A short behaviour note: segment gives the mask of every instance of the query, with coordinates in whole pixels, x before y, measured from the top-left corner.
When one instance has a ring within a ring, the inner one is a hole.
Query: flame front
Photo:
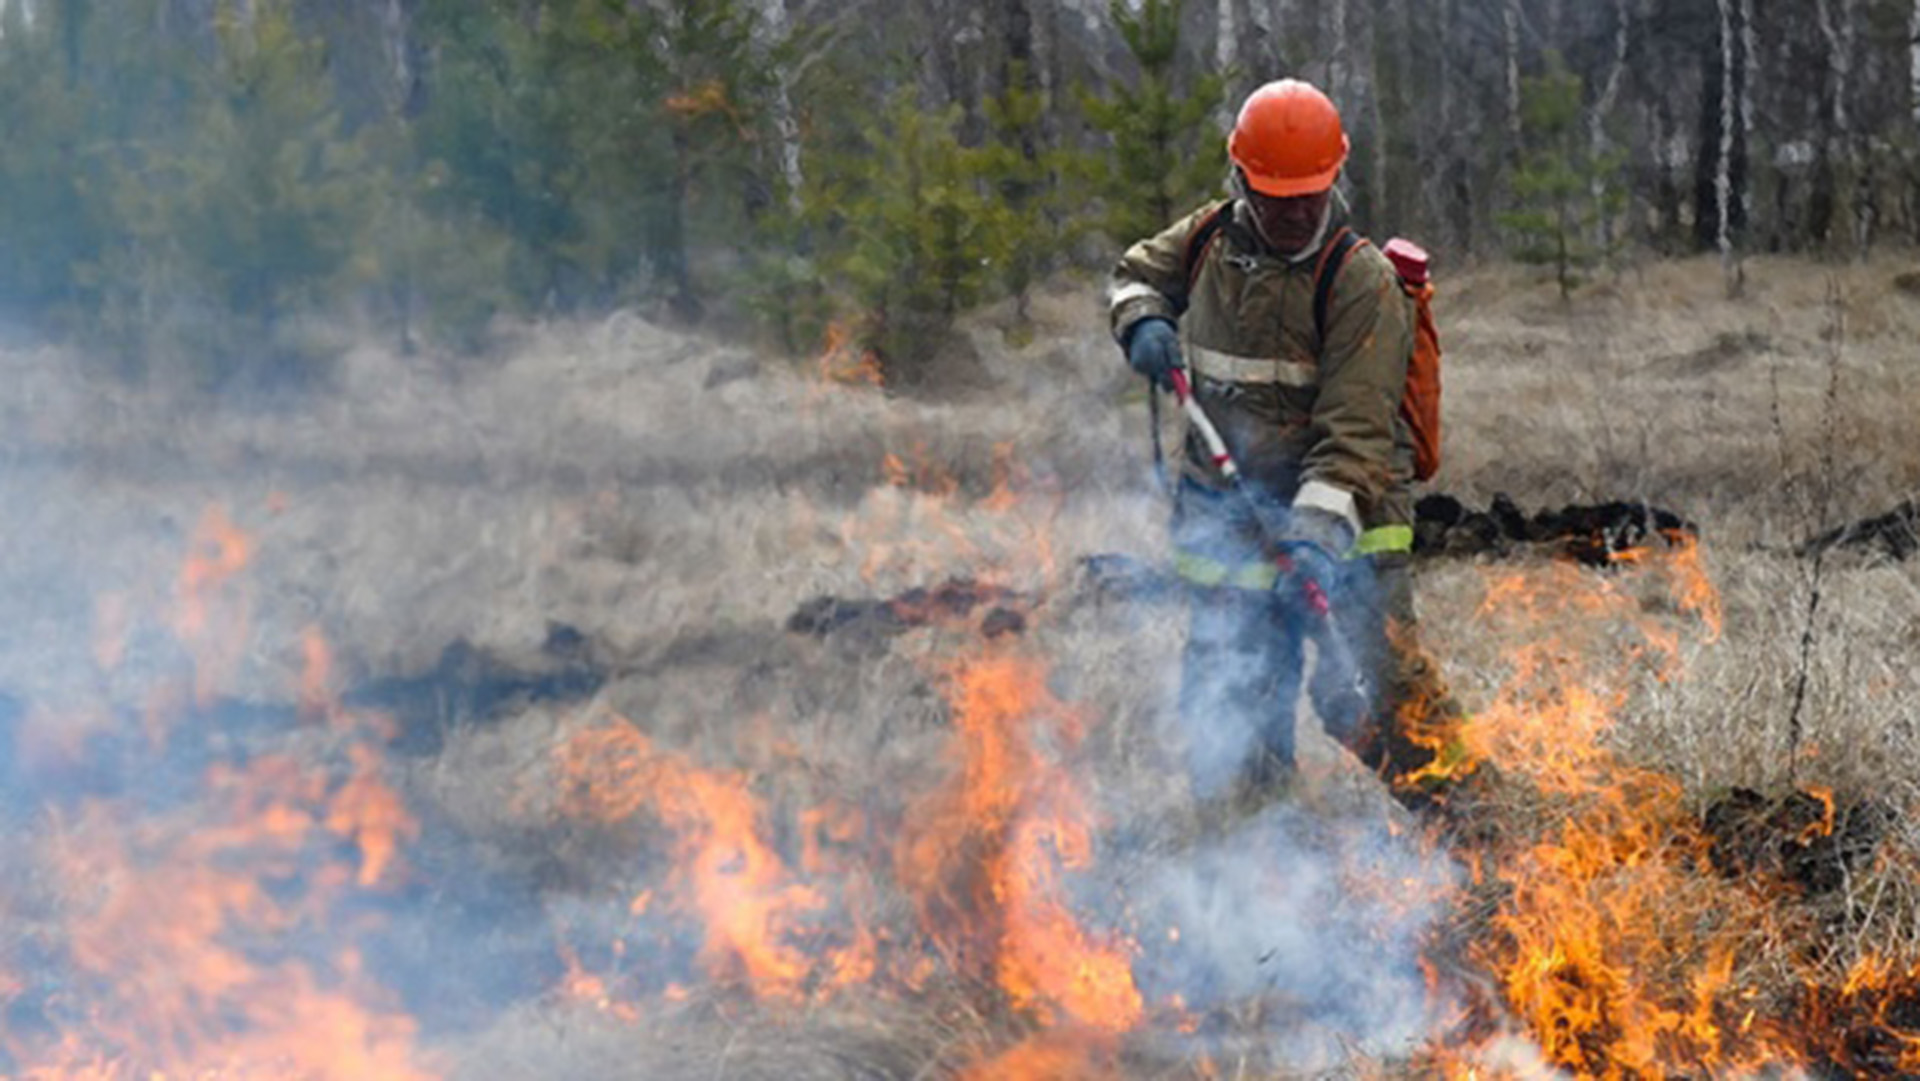
[[[1482,615],[1493,631],[1528,641],[1510,659],[1512,675],[1495,701],[1458,732],[1466,751],[1428,769],[1453,781],[1489,765],[1495,774],[1479,797],[1501,803],[1472,812],[1537,827],[1533,835],[1488,836],[1464,853],[1500,898],[1486,933],[1468,946],[1468,960],[1496,975],[1506,1015],[1519,1022],[1548,1065],[1584,1077],[1629,1078],[1733,1074],[1825,1063],[1856,1072],[1877,1072],[1844,1044],[1864,1026],[1899,1045],[1900,1054],[1877,1061],[1913,1063],[1920,1036],[1891,1023],[1887,1003],[1915,1000],[1913,974],[1867,960],[1839,991],[1825,991],[1816,957],[1790,960],[1804,995],[1782,996],[1780,975],[1761,964],[1764,943],[1818,936],[1789,884],[1760,876],[1732,878],[1716,872],[1709,858],[1712,842],[1677,778],[1621,757],[1609,740],[1636,671],[1658,685],[1679,676],[1679,637],[1644,613],[1635,575],[1659,574],[1668,586],[1670,610],[1696,616],[1709,643],[1721,635],[1721,608],[1691,542],[1642,554],[1622,576],[1589,576],[1561,564],[1491,583]],[[1440,1056],[1450,1076],[1522,1076],[1526,1071],[1487,1067],[1485,1055]],[[1800,833],[1801,844],[1834,831],[1832,794],[1814,791],[1825,813]]]
[[[952,784],[914,808],[898,861],[900,878],[921,904],[923,925],[962,971],[990,966],[996,983],[1016,1007],[1104,1032],[1132,1029],[1143,1015],[1143,1001],[1131,975],[1131,943],[1102,940],[1086,931],[1070,911],[1060,871],[1085,869],[1092,857],[1092,816],[1070,770],[1041,752],[1042,737],[1052,735],[1060,754],[1071,754],[1083,736],[1080,719],[1046,689],[1044,667],[1020,657],[999,654],[965,666],[954,676],[953,715],[961,735],[961,761]]]
[[[26,857],[50,893],[57,925],[42,943],[62,989],[16,1011],[0,1045],[26,1079],[80,1079],[296,1077],[313,1081],[421,1081],[435,1076],[416,1049],[416,1025],[369,976],[339,904],[354,893],[384,888],[401,875],[401,849],[419,828],[385,779],[380,747],[392,732],[383,720],[343,709],[328,685],[324,644],[313,637],[301,697],[331,719],[333,751],[312,756],[270,752],[210,763],[190,793],[160,797],[49,794],[42,812],[48,827]],[[246,592],[240,579],[252,542],[217,508],[205,516],[181,575],[172,628],[194,660],[193,709],[214,708],[240,658],[247,634]],[[162,689],[140,719],[146,740],[130,742],[112,717],[87,725],[97,737],[137,757],[130,769],[161,774],[170,769],[163,738],[186,723],[214,723]],[[118,641],[132,616],[117,602],[100,641]],[[3,981],[6,997],[18,1005],[29,989],[20,981]],[[119,650],[109,644],[95,653],[103,664],[117,663]]]
[[[740,773],[699,768],[681,757],[663,752],[629,722],[618,720],[576,734],[562,746],[561,772],[567,786],[566,813],[575,818],[616,823],[648,811],[672,834],[673,871],[670,884],[683,910],[699,920],[704,932],[698,958],[706,975],[721,986],[742,986],[762,999],[792,1002],[869,970],[866,941],[816,957],[798,942],[808,933],[807,918],[828,906],[824,894],[798,881],[764,838],[763,812]],[[639,911],[651,907],[650,895],[630,906]]]

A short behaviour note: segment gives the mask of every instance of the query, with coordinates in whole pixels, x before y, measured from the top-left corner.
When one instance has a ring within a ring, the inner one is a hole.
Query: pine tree
[[[609,103],[627,101],[644,88],[634,86],[630,73],[614,71],[577,29],[603,5],[586,0],[565,11],[555,4],[531,19],[517,0],[424,0],[417,17],[419,32],[434,43],[424,75],[424,102],[410,123],[409,135],[424,213],[439,221],[468,224],[506,238],[511,250],[507,289],[524,306],[544,309],[565,298],[590,296],[587,282],[605,278],[605,267],[594,265],[586,203],[578,189],[582,172],[575,148],[591,141],[580,127],[614,111]]]
[[[955,133],[961,116],[957,107],[932,113],[922,108],[911,90],[902,90],[867,125],[857,151],[831,155],[812,171],[822,182],[809,196],[809,209],[819,222],[828,279],[842,284],[861,313],[861,339],[878,354],[889,379],[912,382],[942,344],[956,314],[991,291],[994,266],[1007,259],[1014,241],[1014,218],[986,185],[981,151],[962,147]]]
[[[329,345],[306,337],[298,317],[340,304],[372,194],[360,148],[341,132],[321,48],[298,31],[286,3],[257,0],[245,10],[224,4],[216,15],[216,46],[208,55],[173,54],[185,77],[185,97],[173,130],[146,131],[123,144],[112,180],[111,207],[123,234],[99,265],[103,301],[100,327],[113,341],[151,362],[182,365],[201,384],[217,384],[239,375],[271,382],[304,377],[299,362],[324,355]]]
[[[1024,72],[1016,71],[1003,94],[984,103],[990,141],[980,149],[976,159],[981,178],[1004,209],[1004,227],[1008,234],[1005,256],[997,266],[1000,287],[1015,299],[1024,320],[1027,295],[1033,283],[1059,261],[1072,244],[1083,223],[1076,221],[1067,199],[1075,179],[1076,155],[1045,146],[1042,131],[1047,99],[1026,84]]]
[[[0,15],[0,132],[6,149],[0,153],[0,279],[0,304],[29,317],[83,302],[82,268],[96,260],[111,228],[99,203],[89,196],[89,182],[98,173],[98,160],[87,153],[86,101],[79,83],[78,59],[68,46],[78,15],[67,2],[41,4],[30,22],[23,4],[6,4]]]
[[[1609,182],[1618,169],[1618,159],[1595,156],[1582,124],[1582,82],[1568,70],[1557,53],[1548,52],[1546,70],[1523,81],[1522,134],[1525,149],[1512,181],[1518,207],[1499,216],[1502,224],[1515,236],[1514,255],[1523,261],[1553,266],[1562,299],[1569,299],[1583,269],[1593,266],[1604,254],[1589,243],[1599,216],[1617,214],[1621,206],[1616,184]]]
[[[1141,72],[1138,88],[1117,88],[1109,98],[1082,96],[1091,123],[1109,139],[1108,150],[1097,158],[1090,179],[1106,203],[1105,228],[1111,238],[1122,243],[1157,232],[1217,188],[1225,171],[1224,139],[1212,118],[1224,98],[1225,77],[1219,73],[1195,74],[1181,90],[1177,67],[1182,0],[1145,0],[1136,15],[1120,0],[1114,0],[1109,10]]]

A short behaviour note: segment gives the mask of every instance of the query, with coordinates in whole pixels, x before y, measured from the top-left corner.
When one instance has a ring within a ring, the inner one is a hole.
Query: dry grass
[[[137,705],[155,681],[188,663],[163,626],[180,551],[205,505],[222,501],[257,541],[239,698],[286,700],[301,627],[317,623],[338,646],[347,681],[424,671],[455,638],[537,668],[551,624],[576,628],[613,679],[586,705],[542,706],[453,728],[438,755],[395,764],[409,798],[431,823],[423,867],[465,866],[450,889],[506,881],[538,903],[507,915],[541,924],[558,908],[614,936],[633,891],[659,872],[651,831],[585,835],[557,815],[552,750],[571,732],[618,714],[692,761],[743,771],[777,834],[824,795],[857,802],[886,825],[951,773],[951,713],[942,695],[955,660],[984,648],[968,627],[818,641],[786,634],[781,623],[807,597],[884,595],[964,572],[1048,596],[1013,649],[1048,659],[1053,691],[1091,719],[1075,757],[1105,818],[1103,861],[1085,898],[1095,919],[1121,919],[1111,899],[1129,889],[1169,899],[1191,884],[1165,831],[1188,802],[1168,730],[1182,622],[1178,608],[1095,603],[1072,593],[1076,559],[1099,551],[1161,556],[1165,511],[1150,484],[1142,403],[1104,336],[1093,290],[1069,285],[1035,298],[1032,345],[1006,346],[999,310],[968,325],[979,385],[899,397],[824,384],[809,370],[618,317],[596,324],[534,327],[498,362],[457,365],[366,350],[349,359],[338,394],[292,406],[205,409],[79,379],[59,354],[5,355],[0,415],[11,486],[0,536],[0,691],[45,709]],[[1836,554],[1824,569],[1796,762],[1786,752],[1811,583],[1792,543],[1920,491],[1920,447],[1910,417],[1920,397],[1920,302],[1891,285],[1902,263],[1836,268],[1756,259],[1746,300],[1725,301],[1712,261],[1651,264],[1592,288],[1569,313],[1530,274],[1494,267],[1443,282],[1449,428],[1444,488],[1472,501],[1505,491],[1531,509],[1577,500],[1640,497],[1699,521],[1726,613],[1721,641],[1685,638],[1683,679],[1636,677],[1610,743],[1622,758],[1674,774],[1697,807],[1738,786],[1777,791],[1791,780],[1891,801],[1904,815],[1880,865],[1831,904],[1855,913],[1833,964],[1868,946],[1920,958],[1913,807],[1920,781],[1920,567]],[[951,1078],[1017,1027],[965,988],[767,1012],[718,987],[625,1024],[529,985],[503,1013],[430,1037],[463,1079],[551,1076]],[[1392,1061],[1409,1049],[1384,1035],[1370,1044],[1311,999],[1330,977],[1295,975],[1288,1000],[1225,1019],[1210,1042],[1140,1040],[1123,1061],[1127,1077],[1282,1076],[1273,1033],[1326,1030],[1316,1054],[1336,1073]],[[1494,695],[1516,643],[1488,632],[1478,612],[1492,568],[1454,561],[1422,569],[1419,591],[1429,637],[1472,707]],[[1326,810],[1356,863],[1403,858],[1377,793],[1320,740],[1309,745],[1306,804]],[[1293,912],[1251,910],[1223,915],[1218,953],[1271,950]],[[106,670],[94,659],[97,598],[108,593],[134,613],[126,662]],[[1332,891],[1305,902],[1329,942],[1378,915]],[[910,936],[913,914],[896,892],[879,907],[881,921]],[[1828,277],[1844,297],[1845,339],[1833,339]],[[1009,512],[986,500],[1002,477],[1023,495]],[[1289,1008],[1315,1020],[1287,1029],[1258,1014]],[[1333,968],[1363,956],[1328,947]]]

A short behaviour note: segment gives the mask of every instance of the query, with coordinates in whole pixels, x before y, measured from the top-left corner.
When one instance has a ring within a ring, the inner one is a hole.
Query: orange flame
[[[24,1078],[297,1077],[314,1081],[423,1081],[434,1074],[415,1049],[415,1024],[368,981],[359,954],[350,942],[336,946],[335,903],[346,891],[392,881],[402,845],[418,828],[385,779],[377,744],[383,726],[345,711],[330,695],[301,690],[302,702],[316,701],[337,721],[345,762],[257,752],[243,762],[214,762],[196,792],[158,809],[128,799],[92,799],[46,807],[49,827],[26,858],[57,904],[61,924],[47,936],[65,1002],[57,1029],[42,1034],[0,1030],[0,1045]],[[172,627],[194,663],[194,698],[206,706],[235,669],[248,638],[246,596],[240,580],[252,545],[217,506],[202,519],[179,577]],[[162,686],[151,696],[140,719],[155,752],[189,703],[181,688]],[[100,606],[98,660],[104,669],[116,665],[131,613],[115,600]],[[61,750],[37,739],[38,721],[23,731],[24,749],[62,769]],[[307,646],[310,686],[325,686],[324,644],[315,635]],[[65,723],[78,734],[110,733],[121,719],[104,709],[85,724]]]
[[[1065,1020],[1097,1031],[1122,1032],[1139,1023],[1144,1004],[1130,972],[1131,942],[1101,939],[1082,928],[1067,906],[1059,871],[1086,867],[1091,855],[1091,816],[1070,775],[1040,751],[1041,722],[1051,721],[1051,733],[1067,754],[1081,739],[1081,722],[1045,688],[1045,668],[1029,659],[1001,655],[969,665],[955,676],[955,722],[962,732],[962,762],[954,783],[916,806],[896,861],[897,874],[921,906],[922,924],[960,971],[992,976],[1013,1004],[1050,1022]]]
[[[380,997],[364,985],[359,957],[349,949],[332,959],[328,976],[297,960],[262,961],[238,943],[277,940],[325,922],[331,883],[346,880],[329,865],[310,866],[327,812],[328,780],[286,758],[267,755],[242,768],[222,766],[210,771],[203,812],[130,821],[124,809],[98,800],[85,804],[50,837],[48,855],[68,905],[67,947],[79,990],[93,1001],[86,1031],[71,1031],[54,1048],[14,1048],[42,1076],[296,1076],[318,1079],[408,1081],[433,1077],[416,1059],[413,1021],[399,1013],[368,1005]],[[303,895],[269,887],[304,873],[315,886]]]
[[[205,512],[192,537],[189,552],[178,579],[174,631],[195,658],[194,700],[202,708],[210,705],[217,690],[237,671],[248,639],[248,606],[236,580],[251,560],[252,541],[233,524],[225,509],[216,505]]]
[[[619,721],[575,734],[561,749],[560,769],[569,786],[563,809],[577,817],[616,823],[647,809],[675,834],[675,887],[706,928],[700,962],[716,982],[741,984],[759,998],[794,1002],[808,997],[822,978],[829,987],[843,980],[864,979],[871,971],[871,940],[861,935],[848,947],[828,951],[822,962],[809,955],[799,941],[812,932],[803,919],[828,907],[822,892],[794,881],[782,859],[763,839],[762,812],[741,773],[702,769],[661,749],[630,723]]]
[[[882,387],[884,380],[884,373],[878,354],[872,350],[859,348],[851,328],[846,322],[837,320],[829,324],[822,350],[815,363],[818,376],[826,383],[851,386]]]
[[[1467,947],[1470,957],[1496,975],[1506,1011],[1526,1027],[1546,1066],[1595,1077],[1720,1076],[1808,1065],[1821,1055],[1842,1066],[1857,1062],[1845,1032],[1865,1021],[1907,1061],[1920,1046],[1920,1035],[1887,1023],[1890,1001],[1920,1001],[1920,984],[1902,992],[1891,969],[1868,964],[1838,992],[1823,992],[1812,977],[1801,1017],[1768,998],[1766,975],[1750,965],[1750,942],[1807,933],[1803,917],[1779,903],[1792,892],[1760,881],[1733,882],[1715,873],[1707,857],[1712,842],[1689,807],[1678,780],[1624,759],[1608,744],[1613,716],[1626,700],[1629,671],[1594,666],[1596,657],[1646,663],[1664,680],[1678,669],[1679,632],[1657,622],[1615,576],[1585,576],[1567,567],[1551,567],[1492,583],[1481,615],[1527,643],[1512,658],[1513,675],[1492,706],[1471,719],[1460,734],[1473,762],[1497,764],[1502,797],[1518,800],[1543,827],[1534,836],[1486,837],[1468,856],[1477,882],[1498,881],[1502,892],[1490,935]],[[1635,561],[1627,575],[1665,574],[1675,611],[1697,617],[1709,642],[1720,632],[1720,607],[1692,543],[1677,543]],[[1489,1066],[1491,1056],[1442,1054],[1435,1062],[1445,1076],[1520,1076]],[[1815,790],[1825,813],[1798,838],[1803,844],[1834,830],[1832,794]],[[1638,631],[1640,645],[1619,640],[1622,626]]]
[[[971,1067],[959,1076],[958,1081],[1092,1081],[1116,1076],[1117,1068],[1110,1035],[1070,1029],[1043,1032]]]

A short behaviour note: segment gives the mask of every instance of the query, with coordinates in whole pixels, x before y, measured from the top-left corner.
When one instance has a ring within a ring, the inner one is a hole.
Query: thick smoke
[[[1419,968],[1420,948],[1449,890],[1454,868],[1445,860],[1393,835],[1381,822],[1327,817],[1296,805],[1278,805],[1185,853],[1169,858],[1142,881],[1134,903],[1164,930],[1139,969],[1145,991],[1156,998],[1175,994],[1200,1014],[1259,1009],[1262,1024],[1252,1034],[1237,1025],[1223,1037],[1202,1024],[1193,1039],[1216,1049],[1259,1053],[1272,1063],[1308,1069],[1334,1066],[1356,1052],[1380,1056],[1411,1053],[1430,1032],[1439,1011]]]

